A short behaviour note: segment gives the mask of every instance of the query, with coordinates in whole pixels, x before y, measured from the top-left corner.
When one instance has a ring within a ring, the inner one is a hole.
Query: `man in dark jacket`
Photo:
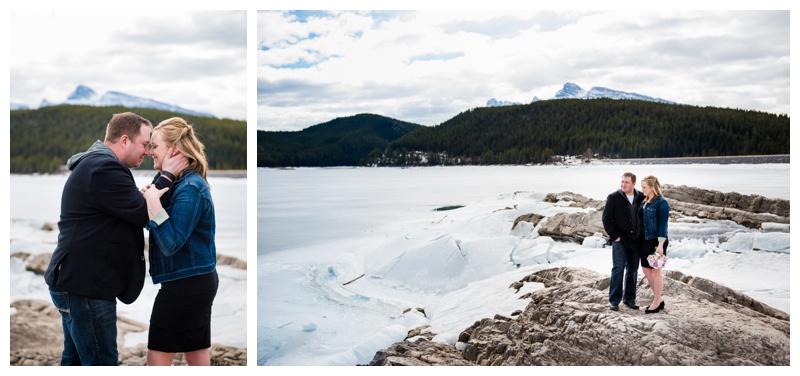
[[[146,270],[144,258],[144,227],[148,220],[146,203],[136,184],[129,168],[138,167],[149,153],[151,122],[140,116],[129,112],[114,115],[107,126],[105,142],[96,141],[86,152],[74,155],[66,162],[71,172],[62,192],[58,243],[45,274],[45,280],[49,287],[52,299],[62,316],[62,327],[64,334],[64,348],[61,365],[118,365],[116,318],[116,298],[127,305],[134,302],[142,290]],[[188,166],[186,156],[164,159],[164,169],[177,175]],[[162,188],[172,188],[172,178],[166,172],[156,185]]]
[[[610,281],[609,295],[610,309],[617,311],[621,300],[626,306],[632,309],[640,309],[636,303],[636,289],[639,260],[638,251],[636,247],[636,236],[637,216],[636,211],[644,198],[643,194],[635,189],[636,177],[633,173],[625,172],[622,177],[619,190],[608,195],[603,212],[602,218],[603,226],[610,239],[612,247],[612,269]]]

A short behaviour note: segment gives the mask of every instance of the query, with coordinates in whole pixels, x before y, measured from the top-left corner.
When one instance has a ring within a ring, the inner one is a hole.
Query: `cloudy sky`
[[[259,11],[257,70],[258,89],[257,128],[264,130],[298,130],[337,118],[367,112],[425,125],[438,125],[466,109],[484,106],[489,99],[528,103],[535,97],[549,100],[569,81],[587,90],[596,86],[651,96],[690,105],[727,107],[789,114],[790,73],[789,11],[452,11],[444,11]]]
[[[108,91],[115,91],[168,103],[188,109],[239,120],[247,120],[247,11],[10,11],[10,102],[36,108],[44,98],[52,102],[61,102],[82,83],[101,95]]]

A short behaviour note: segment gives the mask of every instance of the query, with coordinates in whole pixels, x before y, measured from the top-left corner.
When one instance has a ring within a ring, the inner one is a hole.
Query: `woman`
[[[150,219],[146,227],[149,231],[150,274],[154,284],[160,283],[161,287],[156,297],[150,321],[147,361],[148,365],[170,365],[176,353],[183,352],[188,365],[210,365],[210,329],[211,307],[217,292],[219,281],[216,269],[215,230],[214,206],[206,176],[208,165],[203,145],[195,136],[193,127],[178,117],[162,121],[153,131],[151,142],[155,169],[159,170],[169,148],[176,150],[188,158],[189,166],[181,175],[173,177],[174,182],[167,208],[163,207],[160,198],[167,189],[159,190],[150,184],[144,192]]]
[[[651,175],[644,178],[641,182],[642,191],[645,197],[639,208],[638,214],[640,219],[639,223],[643,224],[643,238],[639,253],[642,269],[653,292],[653,302],[645,309],[645,313],[656,313],[664,309],[665,305],[662,297],[663,283],[663,277],[660,269],[656,269],[650,266],[647,257],[655,252],[665,256],[668,243],[668,226],[670,206],[663,197],[660,184],[657,178]]]

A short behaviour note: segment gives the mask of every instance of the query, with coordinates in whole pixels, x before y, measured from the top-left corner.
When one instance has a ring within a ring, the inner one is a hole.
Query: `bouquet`
[[[647,257],[648,262],[651,267],[655,269],[661,269],[665,266],[667,261],[667,257],[663,254],[656,252],[654,252]]]

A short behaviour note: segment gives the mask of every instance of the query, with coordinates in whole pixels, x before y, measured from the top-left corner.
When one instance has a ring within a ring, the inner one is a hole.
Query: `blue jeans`
[[[64,348],[61,362],[61,366],[76,365],[118,365],[116,314],[116,300],[109,300],[95,299],[69,293],[50,290],[52,300],[62,316],[62,327],[64,335]]]
[[[635,303],[636,297],[636,287],[638,275],[639,257],[638,253],[636,249],[626,249],[621,242],[612,242],[612,263],[613,263],[610,281],[609,294],[609,302],[613,305],[617,305],[622,301],[629,303]],[[623,286],[623,275],[624,277],[624,289]]]

